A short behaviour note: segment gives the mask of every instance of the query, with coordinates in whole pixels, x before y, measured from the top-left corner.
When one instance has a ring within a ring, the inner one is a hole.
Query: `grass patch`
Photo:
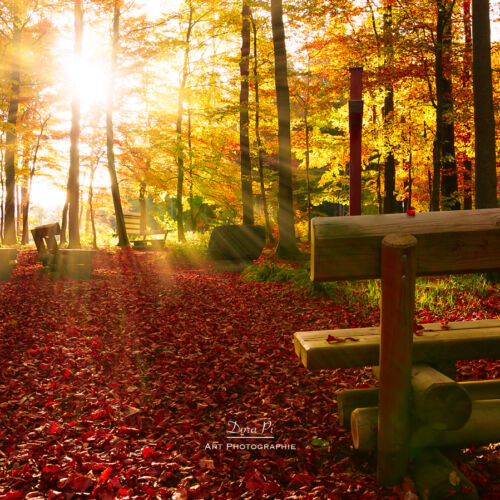
[[[380,280],[373,280],[326,282],[314,282],[310,281],[309,264],[297,267],[265,261],[248,266],[242,273],[241,279],[245,281],[264,282],[287,282],[304,292],[307,296],[326,296],[340,303],[355,301],[364,305],[373,307],[379,305],[381,292]],[[492,293],[492,286],[483,274],[472,274],[468,275],[449,276],[442,278],[417,278],[416,287],[416,309],[426,309],[434,313],[439,314],[452,307],[472,305],[479,298],[484,297]]]

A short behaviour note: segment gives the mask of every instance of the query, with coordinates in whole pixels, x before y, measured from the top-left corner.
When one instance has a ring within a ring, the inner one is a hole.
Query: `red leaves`
[[[358,467],[361,457],[353,456],[349,434],[338,427],[331,388],[371,387],[374,383],[369,370],[323,370],[320,374],[298,369],[292,341],[293,331],[324,330],[374,325],[380,313],[366,309],[357,295],[345,306],[325,298],[308,298],[285,283],[242,283],[237,274],[202,270],[191,264],[191,269],[167,268],[163,254],[129,252],[99,255],[90,282],[53,281],[35,271],[35,258],[14,283],[0,287],[0,400],[0,499],[25,498],[31,491],[45,498],[172,498],[184,499],[225,498],[280,498],[310,496],[317,498],[390,498],[395,492],[377,487],[372,461]],[[237,420],[240,425],[261,425],[264,418],[274,425],[273,443],[295,443],[296,451],[226,450],[225,434],[227,419]],[[497,451],[483,452],[474,462],[481,465],[481,494],[497,497],[496,469]],[[463,378],[500,378],[500,363],[492,361],[458,362],[458,375]],[[452,321],[471,314],[470,297],[443,319],[418,310],[419,322]],[[488,297],[478,298],[473,311],[486,310],[483,317],[498,315],[497,289]],[[359,342],[359,338],[328,336],[328,342]],[[321,442],[312,436],[332,436]],[[416,334],[424,328],[416,323]]]
[[[146,460],[151,458],[155,455],[155,451],[152,448],[148,447],[144,447],[142,450],[142,458]]]
[[[60,481],[58,487],[64,490],[71,490],[77,492],[84,492],[88,490],[95,484],[95,480],[90,477],[80,474],[74,473],[65,481]]]
[[[24,497],[24,493],[20,491],[15,491],[13,492],[9,492],[3,495],[0,495],[0,500],[22,500]]]
[[[112,471],[112,467],[108,467],[101,473],[98,479],[99,484],[100,483],[103,483],[107,481],[109,478]]]
[[[312,482],[312,476],[306,473],[296,473],[292,478],[290,482],[289,487],[295,488],[305,486],[310,487]]]
[[[408,211],[406,212],[408,216],[414,216],[416,215],[416,211],[413,209],[408,209],[410,210],[406,210]]]
[[[49,427],[48,432],[48,434],[59,434],[63,431],[62,430],[55,422],[52,422]]]
[[[416,320],[414,320],[413,327],[413,333],[418,336],[422,336],[423,334],[424,327],[422,325],[418,324]]]
[[[332,343],[342,343],[348,341],[360,342],[358,338],[350,337],[339,337],[333,336],[329,334],[326,340],[327,342]]]
[[[137,434],[141,431],[137,428],[122,426],[117,427],[118,431],[125,434],[132,435],[132,436]]]

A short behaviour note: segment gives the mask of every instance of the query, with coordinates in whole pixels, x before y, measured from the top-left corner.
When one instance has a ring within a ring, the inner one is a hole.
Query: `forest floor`
[[[367,387],[375,383],[369,370],[335,370],[310,372],[301,366],[295,354],[292,341],[294,331],[377,325],[378,308],[361,307],[355,297],[342,306],[327,298],[311,298],[285,283],[252,283],[241,281],[239,273],[217,272],[210,267],[170,261],[167,253],[123,251],[98,253],[90,281],[52,278],[43,272],[33,251],[21,252],[10,282],[0,282],[0,499],[143,498],[203,499],[208,498],[330,498],[347,499],[395,498],[416,499],[409,478],[402,487],[382,489],[375,482],[375,456],[353,451],[350,434],[337,424],[335,393],[344,388]],[[500,498],[500,445],[461,451],[457,463],[485,499]],[[227,449],[226,432],[232,421],[249,428],[272,424],[275,445],[283,445],[283,449],[267,450]],[[482,297],[465,308],[451,309],[438,319],[424,310],[417,313],[427,321],[491,318],[500,316],[499,296]],[[459,379],[500,378],[500,362],[482,360],[459,364]]]

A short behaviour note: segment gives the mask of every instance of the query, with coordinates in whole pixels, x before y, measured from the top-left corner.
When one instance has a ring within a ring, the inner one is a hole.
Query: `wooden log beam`
[[[444,330],[441,323],[425,324],[424,329],[414,336],[413,345],[413,363],[424,363],[433,364],[448,361],[478,359],[488,359],[500,357],[500,320],[481,320],[449,323]],[[294,336],[295,350],[303,365],[309,369],[320,369],[374,366],[379,364],[380,331],[378,327],[302,332],[296,332]],[[329,336],[347,341],[339,342],[327,342]]]
[[[472,409],[470,418],[464,426],[456,430],[439,431],[429,426],[422,426],[413,431],[410,440],[410,448],[414,449],[437,446],[442,447],[458,447],[477,446],[492,443],[500,442],[500,398],[490,400],[476,400],[472,402]],[[364,451],[373,451],[376,447],[378,408],[372,407],[368,408],[358,408],[351,413],[351,430],[354,448]]]
[[[463,500],[478,500],[478,493],[475,487],[466,476],[447,459],[440,451],[435,448],[428,448],[420,451],[412,462],[412,475],[420,498],[431,500],[439,500],[451,498]]]
[[[381,278],[381,242],[383,237],[395,230],[414,235],[418,237],[417,275],[431,275],[472,272],[479,272],[499,269],[500,255],[500,209],[495,209],[418,213],[414,216],[399,214],[369,215],[354,217],[322,217],[312,219],[311,265],[311,278],[315,281],[327,281],[351,279]]]
[[[377,457],[377,477],[379,484],[390,486],[398,484],[407,472],[409,444],[411,380],[416,269],[416,255],[417,239],[411,235],[398,233],[385,236],[382,242],[381,269],[382,299],[380,349],[380,376]]]
[[[434,363],[430,366],[439,372],[445,375],[454,381],[456,377],[456,366],[455,361],[446,361],[442,362]],[[380,366],[373,366],[372,369],[373,376],[378,380],[380,376]]]
[[[352,412],[358,408],[373,407],[378,406],[378,388],[369,388],[365,389],[348,389],[340,391],[337,395],[337,403],[339,424],[350,429],[350,421]],[[458,385],[465,390],[471,399],[474,400],[500,399],[500,380],[485,380],[483,381],[473,381],[459,382]]]
[[[414,365],[412,369],[412,376],[411,381],[413,392],[413,399],[416,412],[421,421],[436,429],[445,430],[458,429],[464,425],[470,417],[472,405],[470,396],[458,383],[428,365]]]

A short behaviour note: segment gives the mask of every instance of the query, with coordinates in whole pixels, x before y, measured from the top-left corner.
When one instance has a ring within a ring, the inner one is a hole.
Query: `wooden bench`
[[[429,460],[413,459],[414,476],[423,489],[449,492],[448,476],[451,471],[474,491],[462,498],[478,498],[474,488],[437,450],[428,448],[444,443],[469,443],[477,435],[479,444],[489,439],[494,441],[500,433],[500,395],[497,383],[486,402],[474,400],[462,386],[439,371],[441,367],[460,359],[500,358],[500,320],[491,320],[428,324],[414,335],[415,277],[419,276],[500,270],[500,208],[470,211],[421,213],[414,216],[401,214],[322,218],[312,219],[311,278],[316,281],[375,278],[381,278],[381,327],[294,333],[295,351],[305,367],[312,369],[356,367],[379,365],[378,409],[364,392],[351,391],[348,396],[350,408],[345,413],[349,414],[354,444],[360,449],[377,449],[377,475],[380,485],[398,484],[407,472],[410,448],[421,448],[426,451],[411,454]],[[428,474],[430,460],[440,474]],[[338,400],[341,407],[343,398],[340,392]]]
[[[12,270],[16,266],[17,262],[16,260],[17,256],[17,249],[13,248],[0,248],[0,281],[7,281],[10,279]]]
[[[160,250],[164,248],[166,237],[168,233],[168,230],[156,229],[158,230],[148,230],[145,223],[141,223],[141,216],[138,214],[124,214],[125,227],[129,237],[140,237],[143,239],[132,240],[131,243],[135,249],[146,250]],[[147,239],[148,236],[153,236],[155,235],[164,235],[164,239]]]
[[[60,277],[68,277],[76,279],[83,279],[87,280],[90,279],[93,267],[92,259],[97,254],[96,250],[86,249],[59,249],[58,254],[58,271]]]
[[[92,259],[96,252],[95,250],[81,249],[60,249],[56,236],[60,235],[61,230],[58,222],[50,224],[39,226],[31,230],[32,235],[38,252],[37,257],[49,271],[60,277],[69,277],[77,279],[89,279],[92,271]]]
[[[55,261],[58,250],[58,244],[56,236],[60,235],[61,231],[59,223],[54,223],[50,224],[42,225],[31,230],[32,236],[36,246],[38,254],[37,255],[38,260],[42,262],[45,266],[52,265]]]

